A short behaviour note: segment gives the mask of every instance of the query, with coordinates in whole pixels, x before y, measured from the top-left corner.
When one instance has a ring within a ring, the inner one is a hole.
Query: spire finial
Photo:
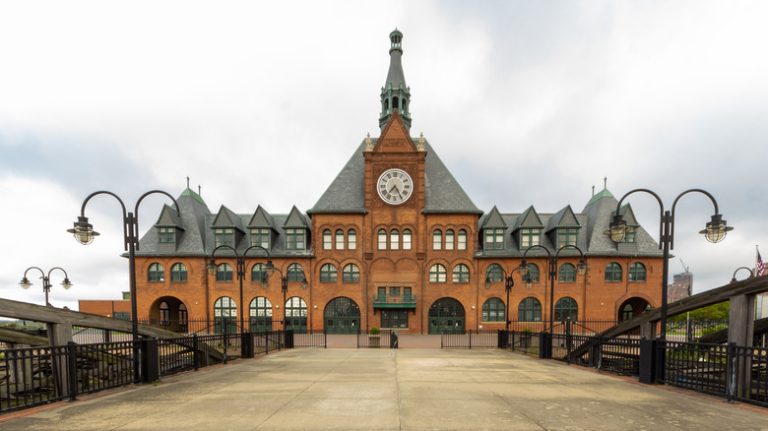
[[[188,175],[186,178],[187,185],[187,189],[189,189],[190,183],[190,178]]]
[[[201,185],[198,185],[198,195],[201,196]]]
[[[592,197],[594,197],[595,193],[595,187],[596,186],[592,185]]]
[[[604,190],[607,189],[607,177],[608,176],[604,177]]]

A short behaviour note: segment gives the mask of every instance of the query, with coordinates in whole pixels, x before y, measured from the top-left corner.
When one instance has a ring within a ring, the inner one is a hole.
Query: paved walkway
[[[643,385],[550,361],[544,361],[494,349],[478,350],[296,349],[252,360],[240,360],[230,364],[163,379],[162,383],[141,386],[39,412],[28,416],[0,422],[2,431],[23,430],[121,430],[185,430],[530,430],[768,430],[768,409],[728,404],[722,400],[681,391]]]

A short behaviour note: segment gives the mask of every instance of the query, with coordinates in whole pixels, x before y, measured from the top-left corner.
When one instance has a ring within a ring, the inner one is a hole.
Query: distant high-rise
[[[673,302],[691,296],[692,290],[693,274],[688,271],[673,275],[673,283],[668,286],[668,302]]]

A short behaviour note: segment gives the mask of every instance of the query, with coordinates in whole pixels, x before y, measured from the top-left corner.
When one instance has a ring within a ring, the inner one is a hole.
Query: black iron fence
[[[498,347],[498,331],[484,330],[474,331],[470,330],[463,333],[447,333],[441,334],[441,348],[466,348],[470,349],[475,348],[493,348]]]
[[[327,344],[327,337],[325,331],[321,330],[312,330],[303,333],[301,332],[292,332],[293,336],[292,345],[293,348],[325,348]]]
[[[68,396],[66,382],[60,377],[68,374],[66,366],[69,353],[66,346],[51,347],[10,349],[0,351],[0,413],[43,404],[64,399]]]
[[[398,348],[398,336],[396,332],[391,330],[382,330],[377,333],[362,333],[358,332],[357,337],[357,348]]]

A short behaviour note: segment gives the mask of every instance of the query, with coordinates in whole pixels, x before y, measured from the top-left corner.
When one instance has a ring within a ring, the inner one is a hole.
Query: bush
[[[377,327],[372,327],[370,330],[370,335],[379,335],[380,333],[380,329]]]

